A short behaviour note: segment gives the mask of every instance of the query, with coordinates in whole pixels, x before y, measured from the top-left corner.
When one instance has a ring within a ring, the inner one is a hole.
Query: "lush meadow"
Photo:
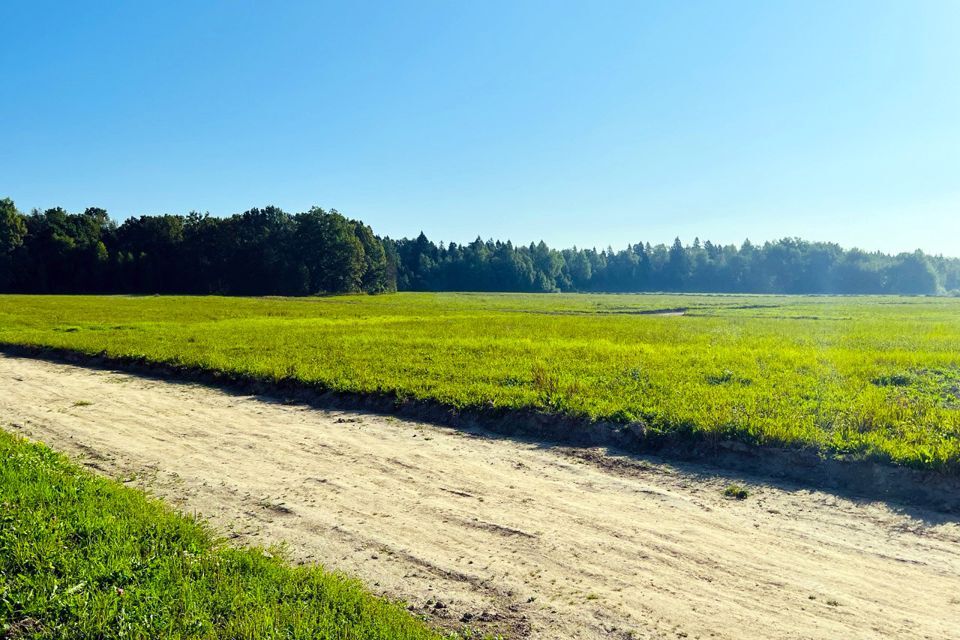
[[[294,379],[333,390],[389,393],[401,397],[435,400],[449,406],[534,409],[620,423],[643,423],[650,433],[739,440],[758,445],[813,446],[826,453],[887,460],[906,465],[955,471],[960,467],[960,298],[646,295],[396,294],[315,298],[97,297],[0,296],[0,343],[54,347],[86,353],[136,357],[230,372],[271,380]]]

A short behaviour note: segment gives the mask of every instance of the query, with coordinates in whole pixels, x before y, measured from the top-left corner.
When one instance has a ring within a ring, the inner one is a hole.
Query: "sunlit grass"
[[[136,490],[90,474],[48,449],[0,431],[0,638],[107,639],[328,639],[428,640],[441,638],[399,606],[371,596],[356,582],[318,567],[294,567],[281,560],[276,550],[238,549],[222,545],[202,524],[174,512]]]
[[[399,294],[301,299],[148,297],[0,297],[0,342],[46,346],[189,365],[273,380],[293,379],[340,391],[382,392],[460,407],[528,408],[621,423],[644,422],[649,433],[738,440],[760,445],[811,446],[827,453],[868,457],[924,468],[957,469],[960,455],[960,300],[935,298],[630,295]],[[685,308],[685,316],[648,315],[642,312]]]

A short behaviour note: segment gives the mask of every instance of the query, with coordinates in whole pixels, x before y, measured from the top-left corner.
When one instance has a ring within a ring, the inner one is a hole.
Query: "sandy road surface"
[[[691,465],[681,467],[551,449],[367,414],[323,411],[232,395],[196,385],[172,383],[33,360],[0,357],[0,426],[44,441],[106,474],[131,476],[187,511],[198,511],[238,542],[268,543],[285,539],[295,560],[320,562],[360,577],[374,590],[403,599],[441,624],[457,626],[462,618],[481,628],[529,638],[960,638],[960,525],[935,513],[896,511],[882,504],[860,504],[824,493],[775,487],[746,479],[754,494],[742,503],[722,498],[721,489],[734,478]]]

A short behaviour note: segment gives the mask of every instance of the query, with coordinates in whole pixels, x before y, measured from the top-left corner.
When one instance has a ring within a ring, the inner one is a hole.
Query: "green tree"
[[[24,238],[27,233],[25,218],[16,208],[14,202],[9,198],[0,199],[0,254],[10,254],[23,245]]]
[[[364,269],[361,278],[361,290],[368,293],[379,293],[396,290],[396,284],[395,277],[392,282],[388,276],[388,262],[387,255],[382,242],[375,236],[371,228],[358,221],[350,221],[354,228],[354,232],[362,247],[364,259]]]
[[[678,236],[670,247],[668,255],[668,261],[666,266],[665,281],[671,290],[683,290],[685,287],[690,277],[691,267],[690,259]]]
[[[357,292],[361,290],[365,265],[363,246],[356,234],[353,226],[346,218],[334,210],[327,212],[317,206],[309,211],[296,216],[295,246],[309,273],[311,293],[336,293]]]
[[[939,284],[937,276],[928,259],[921,251],[917,250],[913,253],[904,253],[897,256],[897,260],[886,269],[887,288],[890,293],[912,294],[934,294],[938,292]]]
[[[14,202],[9,198],[0,199],[0,290],[9,290],[15,282],[14,265],[14,253],[23,246],[27,230],[25,218],[16,208]]]

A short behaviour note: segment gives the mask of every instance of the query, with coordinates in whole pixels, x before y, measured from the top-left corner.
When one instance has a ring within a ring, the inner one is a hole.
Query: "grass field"
[[[341,391],[383,392],[463,407],[526,408],[623,423],[643,422],[651,433],[740,440],[758,445],[811,446],[822,451],[949,471],[960,469],[960,300],[947,298],[622,295],[397,294],[381,296],[280,299],[157,297],[0,297],[0,343],[45,346],[196,366],[273,380],[294,379]],[[684,315],[656,315],[649,311],[685,309]]]
[[[358,583],[315,567],[293,568],[271,553],[255,549],[235,549],[219,544],[204,526],[117,482],[94,476],[41,445],[31,444],[0,430],[0,638],[97,638],[108,639],[199,638],[378,639],[436,640],[440,638],[400,607],[370,596]]]

